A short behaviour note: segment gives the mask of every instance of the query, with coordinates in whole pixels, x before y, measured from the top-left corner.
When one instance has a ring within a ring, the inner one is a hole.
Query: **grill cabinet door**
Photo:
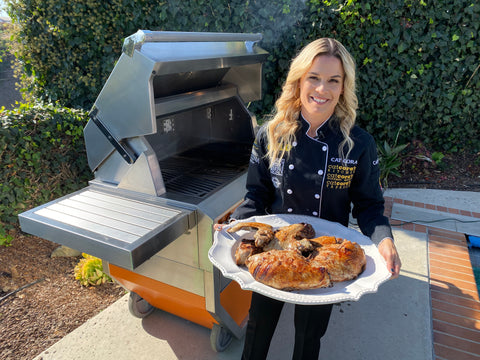
[[[19,215],[20,224],[23,231],[78,250],[108,261],[113,264],[132,270],[148,259],[184,233],[195,226],[194,209],[186,209],[167,205],[158,198],[148,197],[133,193],[128,195],[109,192],[91,186],[51,202],[25,212]]]

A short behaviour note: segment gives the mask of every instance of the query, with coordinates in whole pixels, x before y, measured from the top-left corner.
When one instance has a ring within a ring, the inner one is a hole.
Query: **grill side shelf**
[[[78,250],[106,260],[113,264],[132,270],[141,264],[191,228],[192,210],[169,206],[164,206],[150,203],[122,195],[113,194],[87,188],[25,212],[19,215],[20,224],[23,231]]]

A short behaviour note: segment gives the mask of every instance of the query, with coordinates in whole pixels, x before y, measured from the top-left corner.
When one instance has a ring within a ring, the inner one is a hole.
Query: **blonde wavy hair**
[[[355,63],[353,58],[340,42],[331,38],[320,38],[305,46],[293,60],[279,99],[275,102],[275,107],[267,126],[268,149],[267,156],[270,161],[270,166],[280,159],[291,149],[291,145],[295,140],[295,134],[300,126],[299,117],[301,106],[299,86],[302,76],[307,73],[316,57],[323,55],[334,56],[342,62],[344,74],[343,92],[335,109],[335,118],[343,135],[344,139],[339,146],[339,153],[342,158],[347,158],[354,145],[353,141],[350,137],[350,131],[355,124],[356,112],[358,101],[355,91]],[[345,155],[344,148],[346,144],[348,149]]]

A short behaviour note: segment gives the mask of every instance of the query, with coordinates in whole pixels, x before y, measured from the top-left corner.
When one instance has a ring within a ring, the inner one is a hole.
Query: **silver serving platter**
[[[276,215],[256,216],[243,220],[236,221],[214,233],[214,242],[208,253],[209,259],[222,273],[226,277],[234,280],[245,290],[250,290],[275,299],[289,303],[309,305],[335,303],[347,301],[358,301],[364,294],[377,292],[379,286],[389,279],[391,275],[386,266],[385,261],[371,240],[356,230],[345,227],[340,224],[313,217],[296,215]],[[359,244],[365,252],[367,260],[366,268],[355,280],[335,283],[332,287],[307,290],[288,291],[279,290],[257,282],[248,271],[246,267],[236,265],[234,258],[235,249],[244,237],[252,239],[253,232],[248,230],[242,230],[235,233],[228,233],[226,230],[239,222],[259,222],[268,224],[276,228],[296,223],[304,222],[312,225],[315,230],[317,236],[330,235],[346,239]]]

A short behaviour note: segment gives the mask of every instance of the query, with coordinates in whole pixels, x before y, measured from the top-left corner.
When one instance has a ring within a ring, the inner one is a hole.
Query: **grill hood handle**
[[[124,40],[122,51],[128,56],[132,57],[135,49],[140,50],[144,42],[229,42],[240,41],[248,43],[251,47],[255,43],[262,40],[263,36],[261,33],[225,33],[203,32],[181,32],[159,31],[138,30],[135,34],[131,35]]]
[[[90,118],[100,131],[108,140],[119,153],[124,160],[129,164],[133,164],[136,160],[138,158],[135,153],[124,144],[117,140],[113,135],[97,116],[99,110],[94,106],[90,112],[89,115]]]

